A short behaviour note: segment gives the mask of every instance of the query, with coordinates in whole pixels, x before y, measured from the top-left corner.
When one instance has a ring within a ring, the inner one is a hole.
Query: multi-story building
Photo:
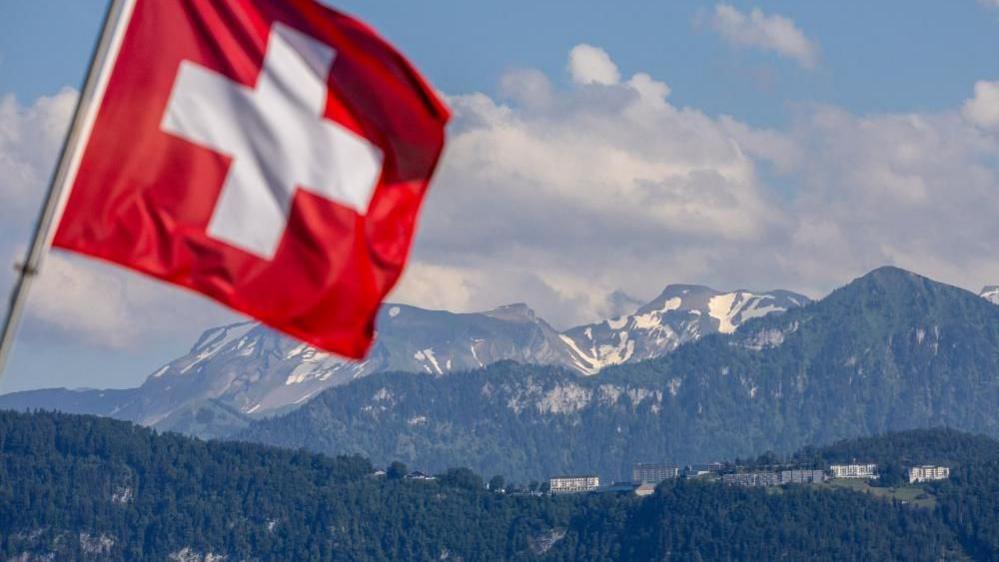
[[[553,477],[549,479],[550,493],[557,494],[587,492],[596,490],[600,485],[600,481],[599,476],[593,475],[564,475]]]
[[[685,478],[695,478],[708,475],[712,475],[720,473],[726,466],[718,462],[714,463],[693,465],[688,466],[685,471]]]
[[[910,483],[944,480],[949,478],[950,474],[950,468],[943,466],[922,465],[924,466],[913,467],[909,469],[908,474]]]
[[[722,474],[722,483],[729,485],[734,485],[750,487],[767,487],[780,485],[780,478],[777,473],[769,471],[762,471],[760,472],[745,472],[726,474]]]
[[[780,473],[780,485],[793,484],[803,484],[824,482],[825,478],[825,472],[821,470],[803,469],[794,469],[790,470],[782,470]]]
[[[640,463],[633,466],[632,479],[635,483],[642,484],[651,484],[655,485],[667,480],[679,478],[680,469],[677,465],[663,464]]]
[[[878,479],[877,464],[850,464],[848,465],[832,465],[829,470],[833,478],[862,479]]]

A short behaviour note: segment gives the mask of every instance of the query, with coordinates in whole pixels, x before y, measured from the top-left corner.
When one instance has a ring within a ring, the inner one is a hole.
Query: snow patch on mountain
[[[712,297],[709,301],[708,305],[709,309],[709,315],[719,321],[718,331],[722,333],[729,334],[734,332],[736,328],[732,321],[737,311],[733,305],[739,294],[735,293],[730,293]]]
[[[433,348],[425,348],[427,349],[418,350],[414,355],[414,359],[424,363],[423,368],[429,373],[439,375],[445,374],[445,371],[442,369],[435,356]],[[447,363],[450,364],[450,358]]]
[[[701,286],[681,285],[668,287],[658,298],[628,315],[558,333],[525,304],[513,304],[482,313],[457,314],[399,305],[386,305],[379,316],[376,343],[366,361],[349,361],[296,341],[254,323],[244,322],[206,331],[189,354],[157,370],[140,390],[149,395],[142,405],[126,405],[122,414],[144,424],[173,418],[189,404],[214,400],[250,417],[270,416],[300,405],[331,386],[343,384],[372,373],[390,370],[417,372],[439,377],[458,371],[480,368],[501,360],[565,366],[583,375],[592,375],[609,366],[657,357],[710,333],[735,331],[744,321],[809,302],[806,297],[780,291],[759,294],[746,291],[720,292]],[[549,396],[539,407],[569,413],[581,405],[582,396],[570,389],[562,389]],[[512,398],[518,409],[542,398],[538,396]],[[769,335],[766,343],[772,345],[779,336]]]
[[[634,314],[596,324],[574,328],[561,334],[561,338],[574,354],[573,367],[582,374],[592,375],[609,366],[661,356],[674,350],[679,346],[712,333],[732,334],[746,321],[801,306],[811,301],[806,297],[785,291],[758,293],[747,291],[720,292],[706,287],[689,285],[668,286],[657,299],[638,309]]]

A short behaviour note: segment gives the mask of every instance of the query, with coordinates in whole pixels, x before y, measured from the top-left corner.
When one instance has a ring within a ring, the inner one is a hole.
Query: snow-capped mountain
[[[589,376],[606,366],[656,357],[707,334],[732,331],[748,319],[806,304],[809,298],[784,291],[761,293],[742,291],[724,293],[700,286],[677,285],[668,287],[657,299],[639,308],[634,314],[560,333],[522,303],[479,313],[456,313],[426,310],[406,305],[386,304],[378,316],[376,342],[366,361],[355,362],[322,352],[251,321],[207,330],[186,355],[168,363],[150,375],[140,388],[118,391],[73,391],[60,389],[24,392],[0,397],[0,407],[54,409],[111,416],[151,426],[211,437],[245,426],[249,419],[273,415],[294,409],[322,391],[380,371],[420,372],[435,377],[482,367],[504,360],[543,365],[559,365]]]
[[[562,339],[574,352],[576,359],[572,366],[584,374],[594,374],[606,366],[658,357],[672,351],[681,345],[712,333],[732,333],[746,320],[804,305],[812,301],[807,297],[787,291],[756,293],[743,290],[722,292],[701,286],[689,285],[670,285],[654,300],[638,309],[634,314],[571,329],[560,335]]]
[[[324,389],[379,371],[408,371],[440,376],[453,372],[474,369],[503,360],[537,364],[570,364],[573,358],[556,331],[524,304],[509,305],[488,312],[460,314],[389,304],[379,313],[377,340],[366,361],[354,362],[317,350],[256,323],[249,322],[214,328],[204,333],[187,354],[154,371],[140,388],[120,391],[74,390],[57,389],[23,392],[0,397],[0,408],[41,408],[112,416],[167,430],[174,430],[210,436],[220,428],[244,426],[249,418],[271,415],[295,408]]]
[[[392,304],[384,306],[379,316],[376,343],[365,362],[354,362],[320,351],[251,322],[208,330],[197,342],[190,353],[155,371],[143,386],[148,397],[123,411],[124,415],[148,425],[170,426],[169,416],[193,400],[217,400],[248,416],[268,415],[298,406],[323,390],[375,372],[392,371],[422,372],[434,377],[478,368],[503,360],[542,365],[562,365],[588,376],[606,366],[660,356],[707,333],[729,333],[746,320],[808,303],[807,297],[782,291],[758,294],[745,291],[723,293],[702,286],[669,286],[657,299],[641,307],[632,315],[559,333],[524,304],[515,304],[480,313],[453,313]]]
[[[999,304],[999,286],[995,285],[985,286],[980,293],[979,296],[995,304]]]
[[[945,427],[999,436],[999,330],[999,308],[966,291],[897,268],[882,267],[838,289],[819,302],[742,324],[731,336],[710,336],[684,345],[669,358],[618,367],[593,377],[574,376],[565,370],[527,365],[500,364],[459,376],[435,378],[381,373],[326,391],[293,413],[254,423],[239,439],[332,454],[362,453],[383,464],[397,460],[436,471],[455,465],[526,481],[560,473],[628,474],[632,463],[654,458],[686,463],[753,455],[755,451],[791,451],[809,443],[831,443],[843,438],[923,427]],[[682,287],[672,289],[637,316],[668,309],[667,317],[684,305],[703,312],[713,304],[717,326],[731,327],[774,304],[735,293],[718,294]],[[701,292],[706,300],[692,301]]]
[[[173,427],[171,416],[193,400],[218,400],[248,416],[270,415],[298,406],[322,390],[380,371],[422,372],[434,376],[477,368],[505,359],[538,364],[564,364],[569,360],[556,331],[525,305],[517,304],[481,313],[463,314],[426,310],[404,305],[386,305],[379,315],[376,342],[366,361],[354,362],[323,352],[254,323],[247,323],[213,329],[205,333],[189,354],[174,361],[154,373],[143,386],[149,399],[134,405],[135,413],[124,412],[128,417],[149,425]]]

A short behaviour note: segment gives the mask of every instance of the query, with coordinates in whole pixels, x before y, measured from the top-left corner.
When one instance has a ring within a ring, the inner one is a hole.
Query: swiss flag
[[[315,346],[351,357],[363,357],[372,342],[376,309],[403,272],[420,206],[443,147],[448,110],[421,76],[400,54],[363,23],[309,0],[128,0],[96,94],[93,116],[85,127],[82,156],[69,173],[70,190],[53,245],[101,258],[195,290]]]

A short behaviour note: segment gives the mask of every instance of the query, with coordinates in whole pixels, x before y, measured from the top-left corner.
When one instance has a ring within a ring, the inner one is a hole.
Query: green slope
[[[999,497],[994,459],[979,465],[955,465],[955,481],[933,487],[941,506],[938,510],[916,509],[848,491],[789,486],[779,493],[681,481],[662,485],[651,498],[601,493],[557,498],[495,494],[484,489],[476,475],[458,469],[431,483],[373,478],[371,465],[361,458],[336,458],[238,443],[208,443],[171,434],[162,435],[118,421],[83,416],[0,413],[0,560],[205,560],[208,553],[226,560],[396,560],[550,560],[554,561],[671,560],[890,560],[995,559],[999,554],[996,541],[999,520],[992,516]],[[878,441],[886,452],[909,437],[889,434]],[[949,434],[933,435],[930,442],[943,443]],[[960,458],[979,458],[965,450]]]

